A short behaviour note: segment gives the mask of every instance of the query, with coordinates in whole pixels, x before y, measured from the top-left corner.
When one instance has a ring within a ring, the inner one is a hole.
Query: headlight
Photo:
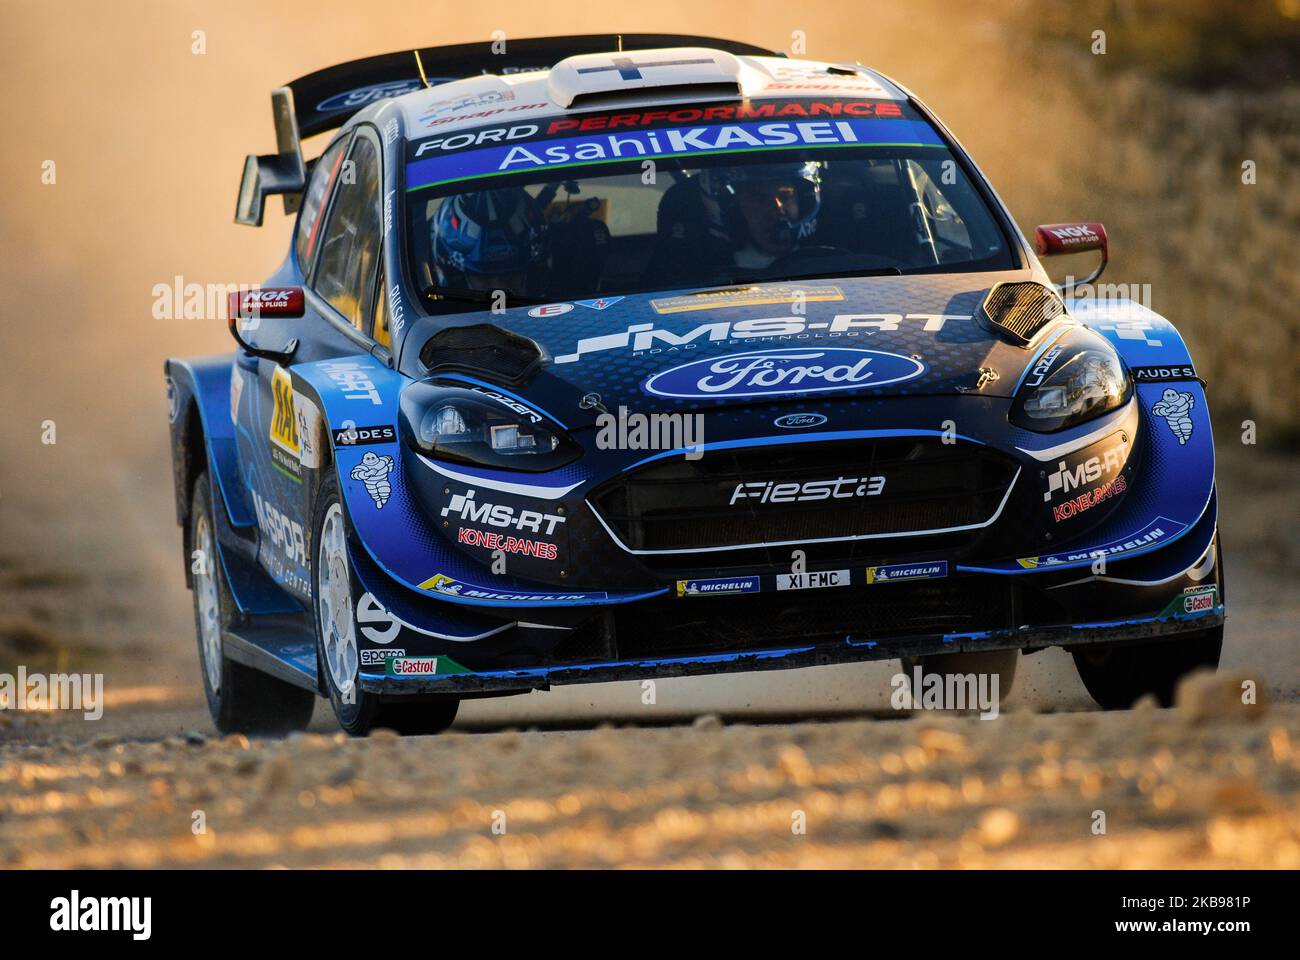
[[[1094,337],[1090,334],[1087,341],[1078,336],[1070,337],[1047,352],[1035,365],[1013,404],[1010,420],[1014,425],[1038,432],[1055,432],[1100,416],[1125,404],[1131,394],[1131,383],[1118,357],[1108,344],[1089,345]]]
[[[435,382],[414,383],[403,392],[400,401],[402,434],[406,443],[425,455],[438,460],[503,469],[536,472],[552,470],[576,459],[582,452],[559,426],[528,406],[505,395],[488,389],[476,389]]]

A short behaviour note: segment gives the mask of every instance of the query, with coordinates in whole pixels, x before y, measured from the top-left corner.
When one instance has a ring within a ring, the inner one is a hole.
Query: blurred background
[[[678,32],[725,36],[787,50],[802,40],[811,59],[864,62],[894,77],[927,101],[975,157],[1027,232],[1042,221],[1101,220],[1111,233],[1112,259],[1104,283],[1149,286],[1149,305],[1179,325],[1208,384],[1219,447],[1224,522],[1232,575],[1227,665],[1264,661],[1287,696],[1296,690],[1297,488],[1300,188],[1300,0],[1018,0],[965,4],[936,0],[812,3],[667,0],[636,6],[572,0],[542,4],[320,1],[279,3],[119,0],[113,3],[1,1],[0,74],[7,145],[0,155],[0,359],[0,669],[109,669],[110,702],[171,704],[204,725],[188,595],[184,587],[168,460],[162,364],[164,357],[231,350],[223,319],[155,319],[154,285],[260,282],[284,256],[292,223],[274,202],[260,231],[231,222],[243,155],[273,150],[268,93],[275,86],[329,64],[417,45],[587,32]],[[839,689],[777,673],[779,689],[737,686],[699,696],[790,706],[860,707],[859,679]],[[1086,701],[1071,674],[1027,673],[1027,694],[1082,707]],[[1247,420],[1255,423],[1256,445],[1240,442]]]

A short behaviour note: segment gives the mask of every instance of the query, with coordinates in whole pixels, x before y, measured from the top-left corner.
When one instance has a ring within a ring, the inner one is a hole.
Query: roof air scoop
[[[1059,295],[1053,290],[1036,281],[998,283],[991,288],[982,302],[979,313],[980,320],[1017,346],[1027,345],[1039,331],[1067,312]]]
[[[704,89],[721,98],[741,96],[741,64],[735,56],[724,51],[705,48],[679,47],[648,50],[577,55],[562,60],[551,71],[548,84],[549,94],[558,105],[566,108],[611,103],[636,94],[653,91],[670,95]]]

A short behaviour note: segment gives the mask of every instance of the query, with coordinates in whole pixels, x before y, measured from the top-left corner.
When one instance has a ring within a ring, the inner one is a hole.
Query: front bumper
[[[1133,560],[1110,563],[1103,574],[1072,568],[1023,578],[971,573],[936,579],[801,591],[799,602],[776,600],[760,608],[754,596],[668,597],[618,607],[566,629],[524,622],[471,642],[446,642],[401,631],[387,647],[415,657],[419,645],[437,664],[432,675],[397,677],[383,667],[362,668],[361,687],[375,693],[466,695],[540,690],[556,685],[807,667],[947,653],[1170,640],[1224,623],[1224,590],[1212,509],[1204,526],[1166,548]]]

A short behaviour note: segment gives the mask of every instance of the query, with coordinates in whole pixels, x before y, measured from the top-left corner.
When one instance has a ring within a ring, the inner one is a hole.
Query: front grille
[[[657,552],[892,535],[983,524],[994,515],[1015,474],[1015,464],[1002,456],[967,443],[944,444],[937,438],[904,438],[714,451],[695,461],[678,458],[651,465],[601,487],[591,497],[595,509],[623,543],[632,550]],[[771,496],[797,497],[807,483],[843,480],[834,498],[773,502]],[[884,477],[884,491],[878,495],[849,495],[877,476]],[[762,500],[763,484],[773,484],[766,503]],[[741,484],[749,496],[736,497]]]
[[[843,641],[847,636],[857,643],[873,639],[958,633],[1012,626],[1011,584],[990,586],[986,581],[951,579],[813,591],[801,597],[774,594],[682,599],[655,609],[615,613],[615,642],[619,659],[654,658],[748,651]]]
[[[1008,333],[1020,343],[1028,343],[1039,329],[1065,313],[1063,303],[1057,294],[1040,283],[1030,281],[998,284],[991,289],[982,304],[981,309],[990,323],[1000,330]]]

